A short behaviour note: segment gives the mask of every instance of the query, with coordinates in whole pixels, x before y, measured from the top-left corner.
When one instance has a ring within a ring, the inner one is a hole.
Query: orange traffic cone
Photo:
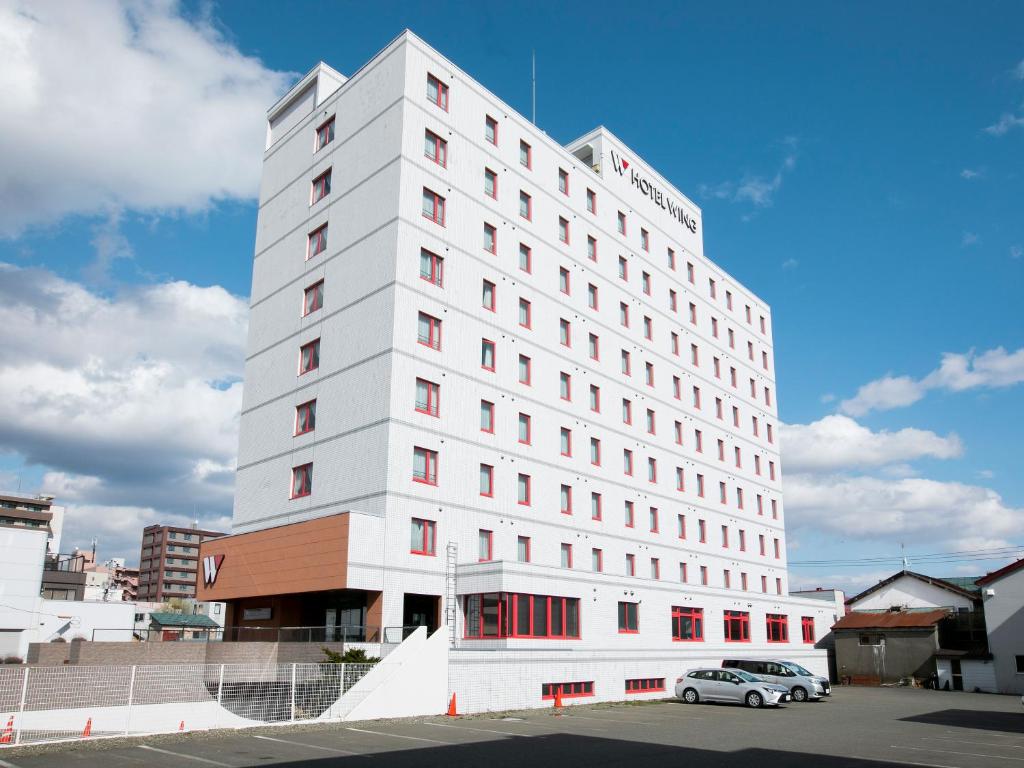
[[[559,709],[563,707],[561,690],[559,686],[556,690],[554,702],[554,708]]]
[[[0,735],[0,744],[10,744],[13,740],[13,729],[14,717],[12,714],[9,719],[6,727]]]
[[[452,695],[447,713],[447,716],[453,717],[457,716],[456,701],[456,694],[454,693]]]
[[[92,719],[93,718],[89,717],[80,738],[87,738],[91,736],[92,728]]]
[[[182,720],[179,725],[178,731],[182,733],[185,729],[185,724],[183,720]]]

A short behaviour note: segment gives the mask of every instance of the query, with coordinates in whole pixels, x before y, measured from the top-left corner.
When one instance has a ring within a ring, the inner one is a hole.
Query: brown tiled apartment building
[[[199,560],[199,543],[224,536],[222,532],[200,530],[196,527],[181,527],[153,525],[144,529],[142,538],[137,599],[141,601],[159,602],[174,598],[194,598],[196,594],[197,571],[201,571]]]

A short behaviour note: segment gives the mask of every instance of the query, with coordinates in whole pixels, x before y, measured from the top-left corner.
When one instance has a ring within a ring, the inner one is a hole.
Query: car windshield
[[[743,681],[748,682],[755,683],[762,682],[761,678],[742,670],[736,669],[732,669],[731,672],[742,679]]]
[[[791,662],[783,662],[784,666],[795,672],[800,675],[807,676],[813,676],[811,672],[798,664]]]

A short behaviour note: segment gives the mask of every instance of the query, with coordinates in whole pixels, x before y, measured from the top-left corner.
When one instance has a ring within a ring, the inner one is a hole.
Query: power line
[[[794,560],[787,563],[793,567],[819,567],[824,566],[847,567],[865,567],[875,565],[904,564],[905,560],[924,565],[933,565],[1008,559],[1020,557],[1024,554],[1024,545],[1012,545],[1004,547],[964,550],[924,554],[916,556],[910,555],[905,558],[901,555],[870,557],[825,559],[813,560]]]

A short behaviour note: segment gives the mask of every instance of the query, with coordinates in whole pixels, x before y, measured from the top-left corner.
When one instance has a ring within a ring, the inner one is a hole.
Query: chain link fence
[[[313,663],[260,665],[230,664],[28,667],[0,667],[0,747],[106,736],[138,735],[219,728],[237,728],[274,723],[311,721],[331,718],[330,709],[359,680],[373,668],[372,664]]]

